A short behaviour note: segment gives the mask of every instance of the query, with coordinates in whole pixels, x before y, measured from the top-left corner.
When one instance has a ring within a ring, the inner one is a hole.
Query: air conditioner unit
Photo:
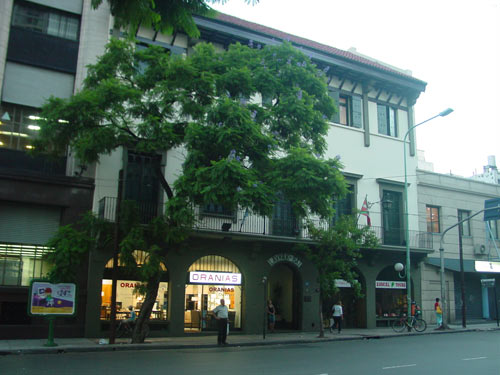
[[[486,254],[486,246],[483,244],[476,244],[474,247],[474,253],[480,255]]]

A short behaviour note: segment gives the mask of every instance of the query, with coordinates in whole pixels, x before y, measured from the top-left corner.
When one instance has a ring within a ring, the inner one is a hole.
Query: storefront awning
[[[460,272],[460,259],[444,259],[444,267],[449,270],[457,272]],[[476,272],[475,267],[475,260],[463,260],[464,272]],[[440,267],[440,258],[427,258],[425,263],[435,266]]]

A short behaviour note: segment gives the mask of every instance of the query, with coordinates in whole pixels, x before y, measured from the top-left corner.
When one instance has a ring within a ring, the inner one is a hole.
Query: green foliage
[[[325,78],[308,57],[287,43],[277,46],[253,46],[233,45],[225,52],[217,52],[211,44],[199,44],[188,58],[173,56],[157,46],[138,51],[131,42],[113,39],[95,65],[90,66],[83,90],[66,100],[52,98],[43,108],[40,136],[35,148],[40,151],[61,151],[68,144],[83,163],[97,162],[100,156],[123,146],[142,152],[159,153],[174,147],[184,147],[188,153],[181,173],[172,190],[163,178],[166,191],[175,191],[179,200],[174,204],[180,209],[179,201],[188,206],[216,202],[230,208],[248,208],[257,214],[270,215],[279,192],[292,201],[295,213],[304,217],[313,212],[325,218],[330,215],[334,197],[342,197],[346,191],[338,159],[322,159],[326,146],[325,139],[328,129],[327,119],[336,111],[335,106],[328,94]],[[267,99],[264,105],[259,104],[261,96]],[[183,219],[178,217],[174,221],[179,224]]]
[[[89,252],[93,249],[107,247],[111,242],[111,228],[109,224],[99,219],[90,212],[85,214],[81,220],[74,225],[69,225],[60,227],[55,235],[46,245],[54,250],[47,254],[44,259],[54,266],[49,273],[48,277],[50,281],[54,283],[67,282],[77,282],[77,272],[85,262]]]
[[[127,28],[131,35],[135,35],[139,26],[150,27],[156,30],[169,35],[179,31],[183,31],[189,36],[197,39],[200,35],[192,16],[196,14],[210,17],[214,17],[216,13],[206,2],[214,3],[225,2],[225,0],[213,0],[209,1],[201,0],[107,0],[110,6],[111,12],[115,18],[115,27],[120,28],[120,27]],[[95,9],[102,4],[103,0],[92,0],[91,5]],[[244,2],[255,4],[259,0],[247,0]]]
[[[317,244],[311,245],[297,245],[296,250],[306,256],[317,268],[319,275],[320,292],[321,298],[328,298],[338,293],[338,289],[335,285],[335,279],[343,279],[352,284],[356,296],[361,297],[361,286],[357,280],[357,275],[354,270],[357,264],[357,260],[362,256],[361,251],[362,248],[370,249],[378,246],[378,240],[375,234],[370,227],[364,226],[362,227],[358,226],[354,217],[345,215],[341,217],[333,226],[325,230],[316,228],[311,224],[309,227],[309,232]]]

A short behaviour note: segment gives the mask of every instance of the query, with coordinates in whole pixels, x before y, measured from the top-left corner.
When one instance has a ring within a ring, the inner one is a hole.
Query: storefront
[[[188,279],[186,283],[185,294],[184,321],[184,326],[185,332],[195,332],[217,330],[216,320],[212,312],[220,303],[220,299],[224,299],[229,311],[229,321],[230,329],[241,329],[241,322],[242,280],[242,276],[239,270],[232,262],[225,258],[220,256],[210,255],[201,258],[191,265],[188,271]]]
[[[376,318],[377,326],[384,326],[407,311],[407,283],[401,279],[391,266],[389,266],[380,272],[375,282],[376,296]]]
[[[127,272],[119,262],[118,271],[118,276],[116,292],[117,320],[127,319],[130,315],[129,306],[139,315],[145,295],[140,294],[137,288],[140,283],[137,279],[133,272]],[[162,279],[160,283],[156,300],[151,313],[150,320],[159,322],[168,320],[168,274],[164,265],[160,265],[163,272]],[[111,277],[113,265],[113,261],[111,259],[106,265],[101,287],[101,297],[100,320],[110,320],[111,308],[112,281]],[[141,251],[134,251],[134,257],[139,267],[142,264],[147,254]]]
[[[132,307],[138,315],[144,299],[144,296],[137,293],[135,288],[138,284],[138,281],[132,280],[117,280],[116,300],[117,310],[117,320],[127,319],[130,315],[129,305]],[[167,320],[168,302],[168,282],[160,282],[157,298],[152,310],[150,320]],[[108,279],[102,279],[101,304],[101,309],[100,320],[109,320],[111,312],[111,300],[112,280]]]

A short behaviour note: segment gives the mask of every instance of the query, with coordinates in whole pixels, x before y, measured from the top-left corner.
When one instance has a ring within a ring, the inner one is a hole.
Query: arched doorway
[[[140,312],[145,296],[138,293],[136,286],[140,283],[136,270],[127,270],[118,259],[117,287],[116,292],[117,316],[118,320],[127,318],[130,313],[127,306],[132,306],[136,313]],[[160,263],[161,270],[163,271],[159,286],[157,298],[150,317],[150,321],[155,321],[159,322],[168,320],[168,272],[164,264]],[[113,259],[110,259],[107,263],[104,270],[101,289],[101,307],[100,320],[110,320],[111,304],[112,280]],[[148,253],[140,250],[134,250],[133,255],[138,268],[145,263]]]
[[[184,324],[185,332],[190,332],[213,331],[217,330],[216,320],[213,315],[212,311],[220,304],[220,300],[224,299],[229,311],[229,317],[228,321],[231,329],[241,329],[242,276],[238,267],[228,259],[217,255],[210,255],[200,258],[191,265],[188,270],[188,278],[185,289],[185,301]]]
[[[364,278],[360,272],[356,269],[355,273],[359,276],[355,279],[361,284],[361,292],[364,296],[361,298],[355,296],[354,289],[351,284],[341,279],[336,280],[336,285],[338,289],[338,293],[330,298],[325,299],[323,302],[323,308],[324,318],[331,318],[333,305],[338,301],[342,301],[344,316],[343,326],[347,328],[366,328],[367,324],[366,309],[366,283]]]
[[[297,269],[285,262],[281,262],[274,265],[271,270],[269,277],[267,294],[268,298],[272,300],[276,310],[276,329],[293,330],[301,329],[301,284],[300,276]]]

